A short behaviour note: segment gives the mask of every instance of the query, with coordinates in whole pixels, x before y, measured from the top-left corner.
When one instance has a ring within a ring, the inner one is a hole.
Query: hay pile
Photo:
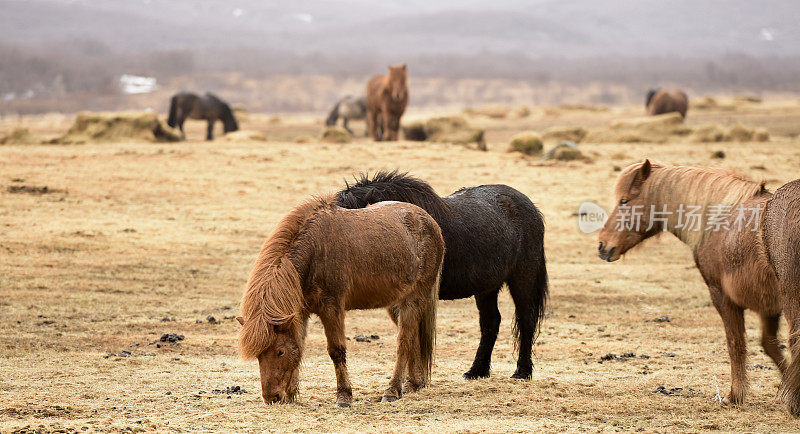
[[[511,107],[496,105],[488,105],[484,106],[475,108],[470,107],[463,110],[463,114],[470,116],[482,116],[494,119],[503,119],[509,116],[512,111]]]
[[[259,131],[249,130],[239,130],[234,132],[226,133],[222,138],[224,141],[237,143],[244,142],[266,142],[267,138],[265,134]]]
[[[575,143],[571,141],[566,140],[561,143],[550,150],[542,156],[542,160],[574,161],[578,160],[585,161],[591,161],[588,157],[584,156]]]
[[[43,140],[31,134],[28,128],[17,126],[9,133],[4,135],[0,135],[0,144],[5,145],[34,144],[41,144]]]
[[[537,133],[528,131],[529,132],[523,132],[512,136],[509,147],[508,152],[518,152],[530,156],[538,155],[542,153],[543,149],[543,142],[541,137]]]
[[[690,128],[684,124],[679,113],[669,113],[655,116],[616,121],[606,128],[590,131],[582,141],[592,143],[662,143],[673,142],[705,143],[734,141],[743,142],[762,142],[769,141],[769,134],[765,129],[757,128],[749,128],[739,124],[726,128],[717,124],[708,124]]]
[[[461,116],[442,116],[432,118],[422,121],[411,122],[403,126],[403,133],[406,140],[439,142],[465,145],[476,144],[478,149],[485,150],[484,133],[483,129],[475,128],[471,127],[467,121]]]
[[[664,143],[673,139],[677,136],[685,136],[691,133],[691,129],[687,128],[683,123],[683,119],[680,114],[675,112],[655,116],[645,117],[616,121],[607,128],[590,132],[584,140],[588,142],[599,143],[637,143],[641,142],[650,143]]]
[[[135,140],[155,142],[176,142],[182,140],[182,135],[179,131],[170,127],[153,112],[121,112],[105,113],[83,112],[78,114],[72,126],[64,136],[54,140],[54,143],[69,144],[79,144],[91,142],[115,142]]]
[[[762,128],[749,128],[737,123],[728,129],[716,124],[708,124],[695,129],[689,139],[690,142],[710,143],[715,142],[764,142],[769,141],[770,137],[768,131]]]
[[[554,142],[559,142],[568,141],[578,143],[582,141],[588,134],[588,130],[582,127],[550,127],[543,132],[543,141]]]
[[[333,126],[324,128],[320,135],[320,141],[327,143],[334,143],[341,144],[350,142],[352,138],[349,132],[343,128],[337,126]]]

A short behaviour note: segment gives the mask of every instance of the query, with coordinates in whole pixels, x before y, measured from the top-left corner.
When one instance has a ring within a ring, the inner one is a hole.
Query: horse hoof
[[[335,405],[336,407],[341,408],[350,408],[351,406],[351,404],[346,402],[337,402]]]
[[[463,378],[467,380],[473,380],[481,378],[487,378],[490,376],[489,372],[475,372],[471,370],[463,374]]]
[[[398,400],[398,398],[394,396],[386,395],[385,395],[381,398],[381,402],[393,402]]]
[[[524,373],[516,372],[510,377],[513,379],[518,379],[526,381],[531,381],[532,375],[532,373]]]

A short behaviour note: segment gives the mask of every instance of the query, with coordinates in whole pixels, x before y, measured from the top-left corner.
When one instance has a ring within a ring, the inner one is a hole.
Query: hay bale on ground
[[[170,127],[153,112],[83,112],[78,114],[72,126],[65,135],[54,141],[55,143],[70,144],[78,144],[90,142],[114,142],[135,140],[155,142],[176,142],[184,139],[179,131]]]
[[[348,143],[351,141],[352,137],[349,132],[345,129],[341,127],[335,126],[324,128],[320,136],[320,141],[328,143]]]
[[[736,124],[731,127],[728,133],[726,138],[731,141],[744,142],[748,142],[752,140],[755,132],[754,129],[748,128],[740,124]]]
[[[428,119],[424,122],[423,126],[425,134],[428,140],[435,142],[449,143],[462,145],[477,144],[478,149],[485,150],[484,131],[485,130],[471,127],[467,121],[461,116],[442,116]]]
[[[766,142],[770,140],[770,135],[768,131],[766,129],[762,128],[756,128],[753,137],[753,141],[760,142]]]
[[[584,141],[592,143],[631,143],[635,142],[652,143],[664,143],[680,136],[685,136],[691,133],[691,129],[684,125],[683,119],[679,113],[674,112],[659,115],[616,121],[606,128],[589,132]]]
[[[8,134],[0,136],[0,144],[10,145],[27,144],[39,144],[43,142],[43,140],[34,136],[26,127],[17,126]]]
[[[583,155],[579,149],[577,144],[568,140],[566,140],[561,143],[550,150],[542,156],[542,160],[555,160],[564,161],[585,160],[589,159]]]
[[[526,106],[520,106],[513,109],[510,114],[510,117],[518,119],[526,118],[526,117],[530,116],[531,112],[530,109]]]
[[[543,134],[543,141],[553,141],[557,142],[568,141],[578,143],[587,136],[588,132],[584,127],[568,127],[564,128],[558,127],[549,127]]]
[[[708,124],[695,128],[689,139],[690,142],[710,143],[726,141],[727,137],[727,132],[720,126],[716,124]]]
[[[228,133],[223,136],[223,140],[230,142],[251,142],[255,141],[266,142],[267,138],[265,134],[259,131],[247,130],[240,130]]]
[[[491,118],[496,119],[502,119],[506,118],[510,114],[512,110],[510,107],[497,105],[490,105],[474,108],[467,108],[463,110],[463,113],[470,116],[482,116]]]
[[[543,149],[543,142],[541,138],[537,133],[528,131],[516,134],[511,139],[508,152],[519,152],[525,155],[532,156],[541,154]]]
[[[719,106],[715,98],[709,96],[705,96],[704,98],[697,100],[691,101],[690,104],[691,108],[696,109],[711,109],[716,108]]]

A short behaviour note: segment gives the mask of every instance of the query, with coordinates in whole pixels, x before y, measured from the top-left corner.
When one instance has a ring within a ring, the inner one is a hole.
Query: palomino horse
[[[367,107],[367,120],[370,137],[374,140],[383,140],[392,141],[398,139],[401,118],[408,103],[407,72],[406,64],[388,67],[389,71],[387,75],[376,75],[369,80],[366,93]],[[378,123],[382,119],[383,126],[382,131],[379,130]]]
[[[175,95],[171,98],[168,121],[167,122],[170,127],[178,127],[185,137],[183,129],[183,124],[187,118],[205,120],[207,121],[207,133],[206,140],[213,140],[213,128],[216,121],[220,119],[223,123],[225,133],[238,130],[238,125],[230,108],[227,104],[211,93],[207,93],[203,96],[187,92],[182,92]]]
[[[357,120],[366,119],[367,110],[365,97],[355,98],[351,96],[346,96],[336,103],[326,120],[326,126],[332,126],[336,125],[338,119],[341,117],[344,129],[348,131],[351,135],[355,135],[353,131],[349,128],[348,124],[350,120]],[[365,132],[366,137],[368,134],[368,128]]]
[[[299,205],[282,219],[264,244],[252,271],[241,305],[239,349],[244,359],[257,359],[259,363],[263,398],[266,403],[293,401],[297,391],[300,366],[309,316],[313,314],[319,317],[324,328],[337,379],[337,406],[347,407],[352,401],[352,390],[347,370],[344,319],[346,310],[386,308],[399,329],[396,366],[389,386],[382,396],[382,401],[393,401],[401,397],[403,376],[407,367],[409,391],[424,387],[429,380],[434,348],[438,280],[444,253],[444,243],[437,223],[421,208],[405,203],[385,203],[358,210],[348,210],[335,206],[332,195],[311,199]]]
[[[780,190],[782,194],[775,197],[765,189],[763,182],[754,182],[727,170],[663,165],[646,161],[627,167],[619,177],[615,190],[617,205],[599,235],[599,257],[612,263],[645,239],[664,232],[670,232],[692,248],[696,264],[709,289],[712,301],[723,321],[731,363],[732,383],[728,400],[735,404],[743,403],[747,385],[745,364],[747,355],[743,312],[751,308],[761,316],[762,330],[761,345],[783,374],[783,388],[791,412],[796,415],[800,409],[800,359],[796,336],[800,329],[800,277],[797,270],[800,196],[796,182]],[[790,341],[794,357],[788,367],[776,340],[781,312],[786,314],[793,337]]]
[[[543,317],[548,293],[548,282],[543,243],[544,225],[540,212],[526,196],[513,188],[503,185],[487,185],[462,189],[447,197],[439,197],[427,182],[396,172],[378,172],[371,180],[364,175],[353,185],[338,193],[337,204],[347,208],[361,208],[387,199],[413,203],[428,211],[441,227],[446,249],[439,294],[440,299],[460,299],[474,296],[478,308],[481,337],[473,365],[464,375],[467,380],[489,376],[491,356],[499,329],[501,318],[497,303],[498,294],[504,283],[508,285],[516,310],[514,331],[519,352],[517,366],[513,378],[530,379],[532,374],[532,345]]]
[[[655,88],[648,91],[645,107],[648,115],[655,115],[673,112],[677,112],[681,114],[682,118],[685,118],[688,108],[688,97],[682,90],[663,90]]]

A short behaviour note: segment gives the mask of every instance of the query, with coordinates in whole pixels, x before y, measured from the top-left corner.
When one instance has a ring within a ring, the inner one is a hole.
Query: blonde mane
[[[272,327],[284,324],[295,319],[304,307],[301,279],[289,255],[297,238],[309,220],[323,210],[332,207],[332,196],[322,196],[310,199],[297,206],[281,220],[263,245],[253,267],[241,305],[241,311],[244,321],[239,338],[239,349],[243,358],[250,359],[257,358],[263,350],[270,346],[272,338]]]
[[[734,207],[752,198],[764,189],[765,181],[754,181],[731,170],[719,168],[680,166],[668,166],[657,163],[651,163],[651,173],[642,186],[642,195],[647,198],[646,203],[656,205],[656,211],[661,211],[664,204],[669,213],[668,220],[668,229],[694,250],[701,242],[709,231],[705,230],[709,215],[715,212],[713,206],[722,205]],[[676,227],[678,223],[678,210],[680,205],[689,206],[700,206],[699,212],[702,216],[700,220],[700,230],[686,230]],[[616,190],[618,198],[628,191],[638,169],[642,168],[642,163],[638,163],[627,168],[620,177]]]

